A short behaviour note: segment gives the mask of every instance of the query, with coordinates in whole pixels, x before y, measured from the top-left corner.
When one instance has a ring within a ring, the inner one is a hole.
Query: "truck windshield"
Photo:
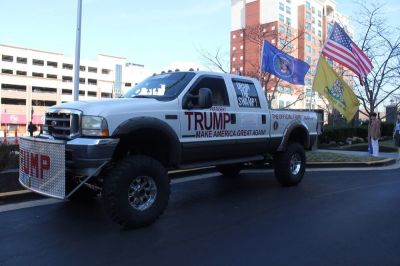
[[[160,100],[165,100],[167,101],[176,98],[187,85],[191,81],[196,74],[192,72],[175,72],[173,73],[169,73],[152,76],[139,83],[127,91],[123,96],[125,98],[154,98]]]

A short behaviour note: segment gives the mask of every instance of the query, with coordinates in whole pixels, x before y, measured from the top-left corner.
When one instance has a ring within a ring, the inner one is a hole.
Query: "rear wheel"
[[[286,151],[282,152],[279,152],[274,155],[274,167],[275,175],[279,183],[284,186],[294,186],[300,183],[304,175],[305,171],[306,158],[305,153],[303,146],[295,142],[293,142],[288,144]]]
[[[148,225],[154,222],[162,213],[166,208],[169,198],[170,191],[169,178],[165,169],[158,161],[146,156],[131,156],[118,163],[104,178],[103,190],[102,195],[103,204],[106,210],[116,222],[125,227],[139,227]]]
[[[236,176],[240,173],[242,166],[241,164],[229,164],[227,165],[220,165],[216,166],[217,170],[223,175],[228,177],[232,177]]]

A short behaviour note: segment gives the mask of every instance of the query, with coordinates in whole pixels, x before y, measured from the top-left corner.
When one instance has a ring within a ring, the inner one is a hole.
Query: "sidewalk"
[[[357,151],[339,150],[322,149],[318,149],[315,151],[320,152],[327,152],[340,154],[344,154],[358,156],[369,156],[369,154],[366,150],[365,152],[361,151]],[[393,153],[384,152],[380,152],[379,155],[379,157],[392,159],[400,159],[400,154],[395,152]]]

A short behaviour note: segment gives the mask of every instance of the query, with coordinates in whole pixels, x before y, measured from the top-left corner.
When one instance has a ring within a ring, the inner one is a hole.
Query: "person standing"
[[[28,126],[28,130],[31,137],[33,137],[33,133],[37,130],[37,127],[31,122],[33,121],[31,121]]]
[[[393,137],[395,141],[395,146],[398,147],[399,159],[400,157],[400,111],[397,115],[397,119],[395,124]]]
[[[371,142],[372,150],[372,156],[377,157],[378,157],[379,153],[379,139],[381,135],[381,129],[380,131],[381,124],[380,120],[377,118],[377,114],[374,112],[370,114],[370,118],[368,128],[368,137],[370,144]]]

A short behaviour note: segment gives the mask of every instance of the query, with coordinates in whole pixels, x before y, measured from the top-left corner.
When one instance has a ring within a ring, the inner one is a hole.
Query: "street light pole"
[[[77,19],[76,39],[75,56],[74,82],[73,99],[74,101],[78,101],[79,93],[79,83],[80,63],[80,53],[81,33],[81,25],[82,5],[82,0],[78,0]]]

